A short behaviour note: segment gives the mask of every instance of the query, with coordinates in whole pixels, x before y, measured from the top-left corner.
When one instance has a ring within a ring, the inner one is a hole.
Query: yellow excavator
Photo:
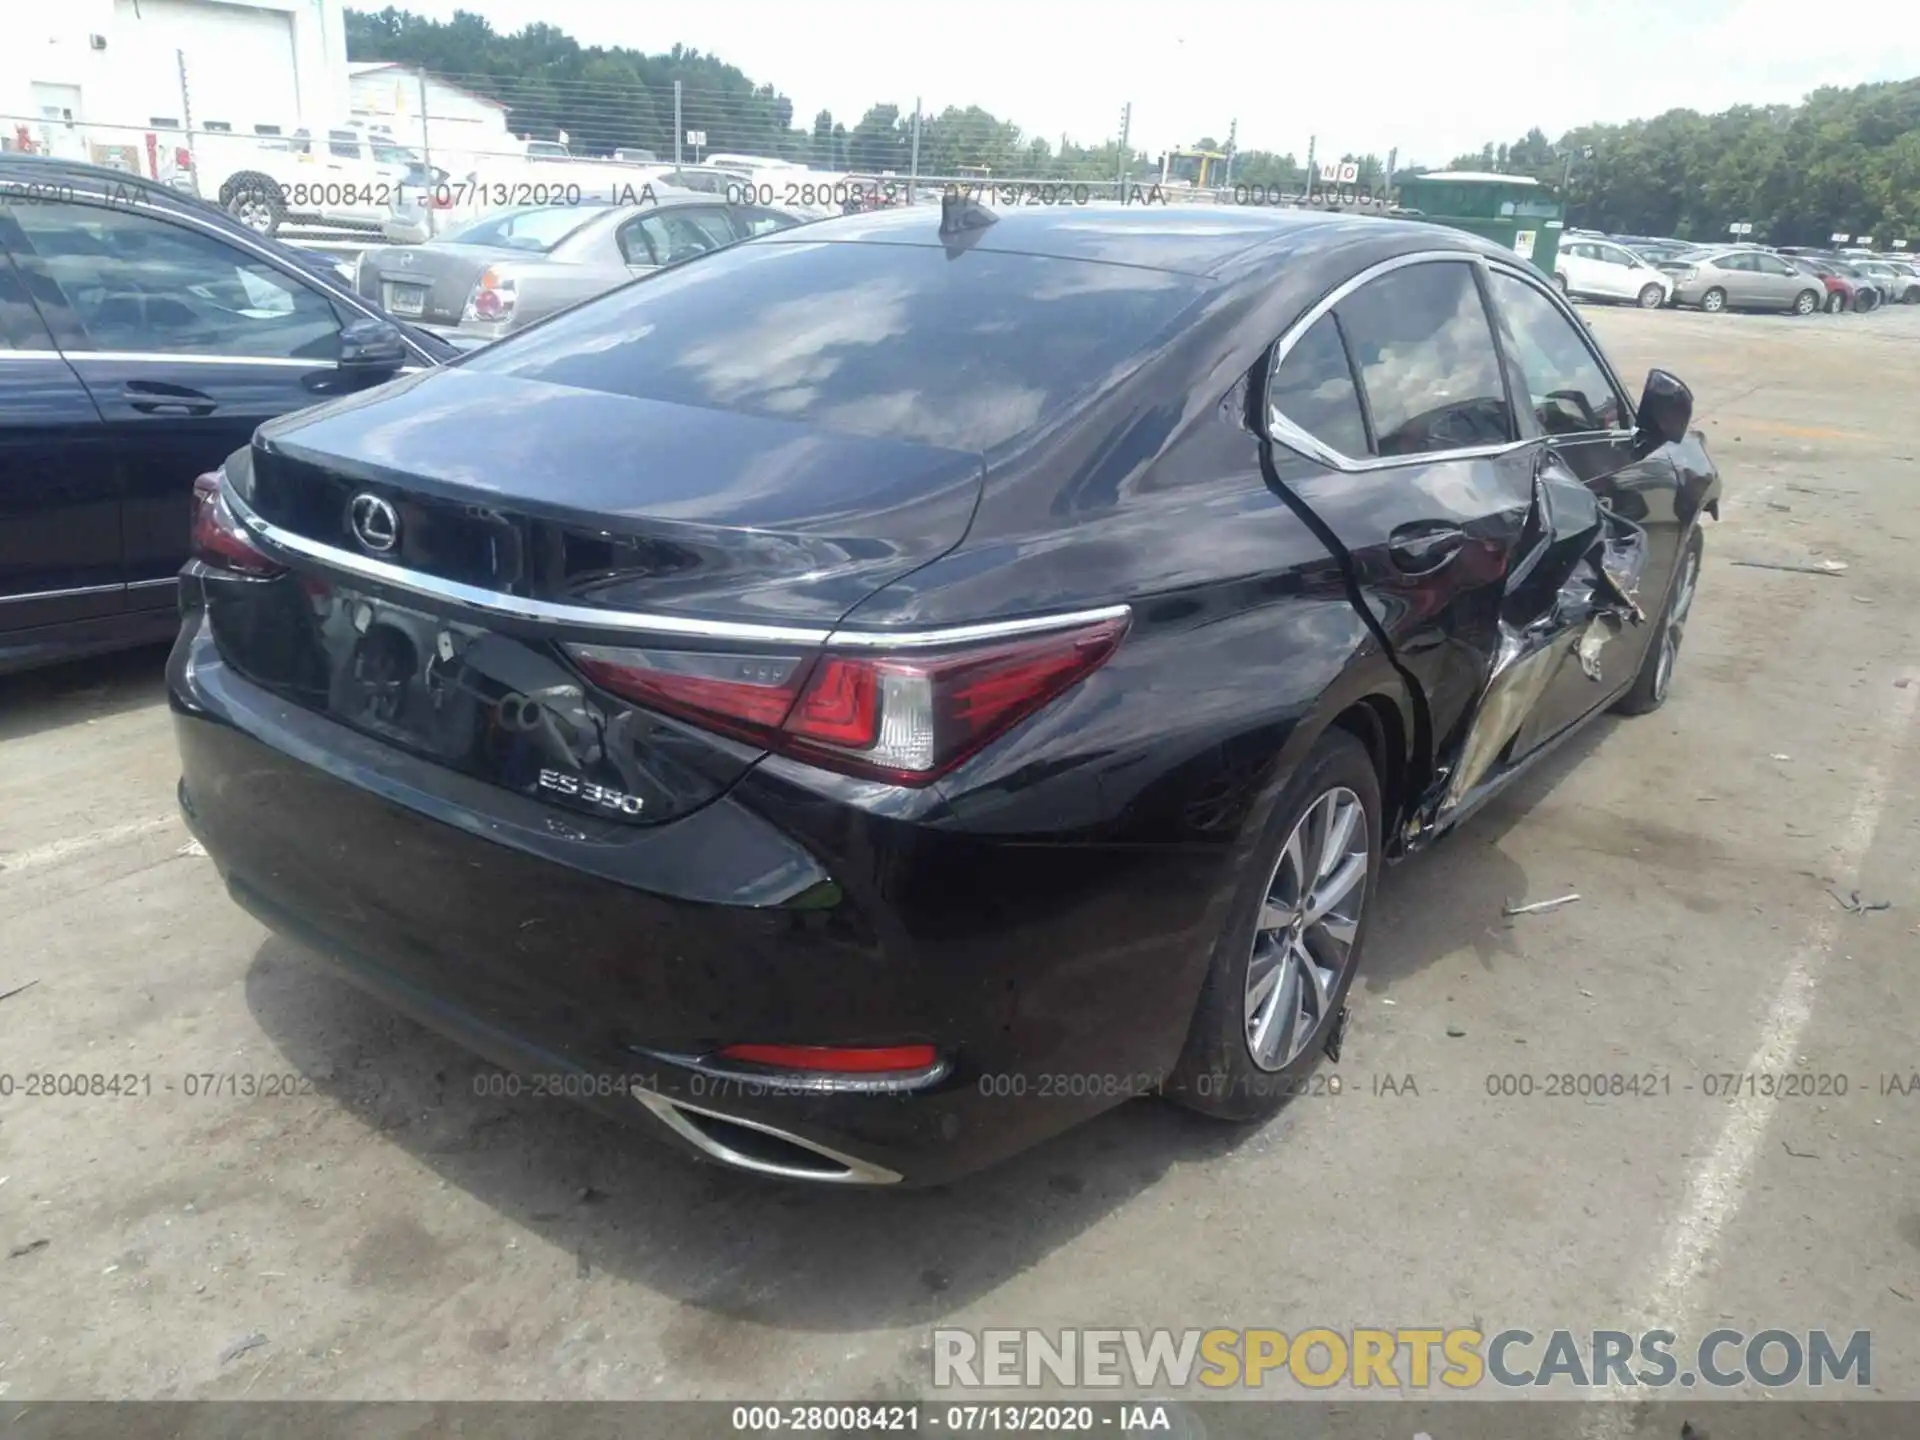
[[[1227,155],[1218,151],[1193,149],[1177,149],[1166,152],[1161,158],[1160,185],[1190,187],[1197,190],[1212,188],[1223,182]]]

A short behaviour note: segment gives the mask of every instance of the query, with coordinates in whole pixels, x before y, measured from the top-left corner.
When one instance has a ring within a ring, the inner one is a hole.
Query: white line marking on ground
[[[1682,1347],[1698,1339],[1688,1330],[1696,1309],[1695,1288],[1710,1275],[1718,1239],[1738,1211],[1762,1141],[1779,1103],[1777,1095],[1742,1092],[1729,1102],[1718,1139],[1690,1179],[1686,1202],[1670,1226],[1671,1241],[1664,1262],[1638,1314],[1622,1328],[1637,1332],[1655,1328],[1672,1329]],[[1744,1067],[1748,1073],[1777,1073],[1795,1068],[1800,1041],[1811,1018],[1815,991],[1834,945],[1842,913],[1830,907],[1822,911],[1796,951],[1767,1011],[1756,1049]],[[1920,703],[1920,687],[1890,688],[1894,699],[1885,720],[1885,730],[1833,848],[1837,889],[1845,893],[1856,884],[1887,801],[1891,773]],[[1629,1413],[1625,1405],[1611,1405],[1594,1415],[1582,1434],[1589,1440],[1614,1440],[1627,1433]],[[1605,1397],[1615,1402],[1646,1398],[1648,1392],[1613,1382]]]
[[[181,823],[179,815],[168,815],[106,828],[86,835],[54,841],[40,846],[0,856],[0,876],[11,877],[21,873],[59,864],[103,848],[157,832]]]

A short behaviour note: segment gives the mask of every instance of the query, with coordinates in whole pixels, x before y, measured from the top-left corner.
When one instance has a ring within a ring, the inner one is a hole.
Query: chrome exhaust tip
[[[629,1093],[667,1126],[712,1159],[736,1169],[783,1179],[835,1184],[895,1184],[903,1178],[899,1173],[760,1122],[729,1115],[672,1098],[637,1086]]]

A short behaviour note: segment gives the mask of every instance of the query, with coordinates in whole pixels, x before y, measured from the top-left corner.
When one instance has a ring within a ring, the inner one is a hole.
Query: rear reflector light
[[[862,1074],[929,1070],[936,1062],[937,1054],[933,1045],[919,1044],[884,1047],[833,1047],[769,1044],[739,1044],[724,1047],[716,1053],[716,1058],[797,1071]]]
[[[224,470],[201,474],[194,480],[192,502],[193,508],[190,541],[191,552],[195,558],[213,567],[257,577],[268,577],[282,574],[284,568],[255,546],[234,517],[226,501]]]
[[[999,735],[1036,712],[1106,661],[1126,631],[1127,619],[1119,617],[1037,636],[931,652],[830,651],[810,661],[806,654],[730,654],[579,645],[565,647],[584,674],[598,686],[645,706],[831,770],[906,785],[923,785],[952,769]]]

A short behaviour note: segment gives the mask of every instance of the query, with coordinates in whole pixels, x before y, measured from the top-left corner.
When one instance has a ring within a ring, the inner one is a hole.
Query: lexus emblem
[[[403,251],[397,258],[398,265],[404,268],[410,268],[414,263],[415,259],[414,255],[410,252]]]
[[[399,535],[399,518],[393,506],[384,499],[369,493],[362,493],[351,499],[348,516],[354,536],[366,550],[385,554],[395,548]]]

